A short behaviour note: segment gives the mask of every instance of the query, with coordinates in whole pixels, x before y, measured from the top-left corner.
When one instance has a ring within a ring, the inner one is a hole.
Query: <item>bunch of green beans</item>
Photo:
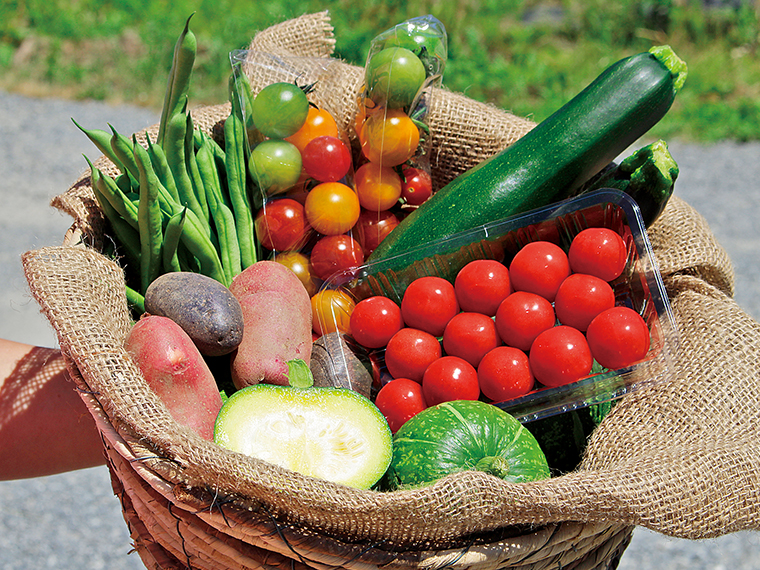
[[[137,276],[134,287],[127,287],[128,301],[139,311],[143,310],[144,294],[151,282],[163,273],[178,271],[193,271],[209,276],[226,285],[246,267],[257,261],[258,249],[254,231],[252,206],[247,183],[247,137],[243,106],[239,103],[240,77],[233,73],[230,79],[231,113],[224,123],[224,149],[207,133],[195,127],[188,105],[188,92],[197,46],[188,19],[176,44],[157,136],[153,141],[147,134],[144,141],[124,136],[109,125],[111,132],[99,129],[86,129],[73,122],[120,171],[115,178],[97,168],[85,156],[90,168],[92,189],[104,215],[111,225],[112,233],[127,267]]]

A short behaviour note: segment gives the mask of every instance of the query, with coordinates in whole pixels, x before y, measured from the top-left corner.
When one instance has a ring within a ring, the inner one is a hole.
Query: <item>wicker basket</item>
[[[479,569],[503,568],[533,570],[548,568],[606,569],[615,568],[632,535],[633,527],[619,524],[564,522],[521,532],[514,528],[502,536],[469,537],[466,541],[447,549],[395,551],[384,548],[382,543],[350,542],[320,534],[318,530],[283,524],[267,516],[253,515],[250,511],[225,503],[206,492],[186,491],[180,482],[164,478],[149,467],[144,454],[149,452],[136,441],[119,434],[108,421],[96,400],[85,395],[85,400],[102,434],[115,494],[119,497],[134,545],[147,568],[228,570],[242,568],[362,568],[434,568],[441,567]]]
[[[85,174],[68,191],[52,200],[54,206],[72,215],[75,221],[62,245],[28,252],[22,257],[30,290],[56,331],[71,375],[100,430],[116,496],[120,498],[135,547],[148,568],[236,569],[241,568],[432,568],[599,569],[616,567],[636,525],[681,538],[704,538],[760,527],[760,436],[760,379],[755,371],[760,355],[760,326],[734,303],[732,265],[702,217],[676,196],[649,234],[682,339],[672,379],[627,395],[590,437],[582,463],[573,473],[534,483],[510,484],[476,471],[450,476],[425,489],[387,493],[355,490],[316,480],[220,448],[178,425],[148,386],[122,346],[132,322],[124,295],[124,269],[100,253],[110,238]],[[433,173],[440,184],[522,135],[532,124],[456,94],[444,94],[431,112],[431,130],[436,150]],[[209,131],[230,109],[224,105],[195,110],[195,124]],[[304,19],[275,27],[274,37],[303,38]],[[308,26],[324,31],[326,14],[305,17]],[[454,124],[454,137],[439,135]],[[505,135],[505,124],[518,125]]]
[[[209,486],[189,487],[184,476],[171,477],[175,470],[165,467],[172,460],[157,453],[153,445],[105,411],[97,390],[93,390],[80,372],[75,359],[66,359],[69,372],[100,433],[115,495],[119,498],[134,547],[147,568],[223,570],[263,568],[346,569],[399,568],[507,569],[528,570],[567,568],[599,570],[616,568],[634,530],[634,525],[611,522],[562,522],[539,525],[529,524],[509,525],[498,530],[472,534],[443,543],[437,541],[438,549],[425,545],[397,548],[382,541],[352,540],[313,528],[293,524],[269,514],[265,508],[253,508],[239,497],[221,496]],[[63,248],[92,252],[91,248],[84,248],[82,231],[73,226],[64,238]]]

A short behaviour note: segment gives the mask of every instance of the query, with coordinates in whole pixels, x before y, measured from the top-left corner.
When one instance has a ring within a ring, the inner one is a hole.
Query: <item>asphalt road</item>
[[[112,107],[103,104],[31,99],[0,92],[0,196],[4,205],[0,213],[0,337],[45,346],[57,346],[55,335],[29,294],[20,264],[21,253],[43,246],[60,244],[72,220],[48,206],[51,198],[67,189],[86,167],[82,153],[94,159],[99,153],[71,121],[72,117],[85,127],[106,128],[109,122],[122,133],[135,132],[158,121],[156,113],[135,107]],[[103,467],[29,480],[0,482],[0,570],[52,569],[63,570],[102,569],[123,570],[144,568],[138,556],[133,552],[118,501],[111,490],[107,469]],[[732,257],[736,271],[736,301],[756,319],[760,321],[760,223],[760,143],[740,145],[728,142],[708,146],[688,145],[670,142],[670,148],[681,170],[676,192],[704,215],[718,239]],[[702,541],[673,539],[639,528],[619,565],[620,570],[760,570],[760,532],[742,532]]]

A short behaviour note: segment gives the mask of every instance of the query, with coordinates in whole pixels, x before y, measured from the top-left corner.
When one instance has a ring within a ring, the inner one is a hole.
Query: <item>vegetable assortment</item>
[[[666,45],[623,60],[610,67],[585,90],[515,144],[435,192],[429,170],[430,138],[426,122],[432,86],[439,85],[447,57],[445,28],[433,16],[411,19],[376,37],[370,48],[354,123],[355,149],[332,115],[309,101],[318,84],[274,82],[254,93],[244,72],[234,64],[229,83],[230,114],[213,136],[195,126],[187,95],[197,48],[188,20],[176,43],[157,135],[129,138],[117,132],[79,127],[119,171],[114,177],[90,162],[92,191],[111,229],[127,272],[126,294],[139,319],[124,345],[174,419],[224,447],[306,474],[353,487],[390,490],[422,486],[462,470],[479,470],[515,483],[549,477],[549,465],[535,436],[495,404],[575,382],[601,369],[618,370],[635,365],[649,354],[652,330],[639,313],[616,296],[615,283],[632,266],[630,247],[616,230],[590,225],[563,248],[553,239],[531,239],[508,259],[476,259],[462,266],[454,275],[425,275],[409,282],[399,300],[377,295],[358,297],[348,290],[328,286],[331,278],[463,230],[602,187],[618,188],[637,198],[646,224],[654,223],[671,195],[678,170],[663,140],[645,146],[617,165],[609,161],[664,116],[683,83],[686,67]],[[334,373],[330,351],[351,351],[362,394]],[[320,386],[316,386],[310,369],[313,347],[320,356]],[[542,447],[552,430],[540,428]]]

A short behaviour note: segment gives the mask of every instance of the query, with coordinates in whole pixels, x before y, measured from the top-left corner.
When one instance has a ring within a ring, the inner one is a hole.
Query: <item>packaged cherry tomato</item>
[[[427,118],[434,87],[440,86],[447,58],[447,35],[444,25],[431,14],[407,20],[376,36],[371,42],[364,71],[364,84],[358,96],[354,130],[360,149],[356,162],[356,189],[366,219],[386,219],[390,215],[400,218],[426,200],[433,192],[429,161],[430,139]],[[384,235],[376,236],[377,227],[364,227],[364,250],[370,252]]]
[[[228,175],[237,178],[242,201],[247,200],[252,225],[261,258],[273,259],[286,265],[297,273],[311,295],[315,294],[321,282],[333,273],[364,264],[365,254],[356,233],[362,206],[355,188],[355,177],[351,144],[345,126],[338,122],[343,119],[335,97],[336,60],[329,58],[286,57],[248,50],[239,50],[231,53],[232,72],[230,85],[240,125],[235,129],[225,124],[225,140],[238,140],[242,150],[237,169],[228,164]]]
[[[374,375],[373,395],[390,382],[402,377],[420,383],[422,394],[437,393],[436,398],[479,399],[493,403],[525,423],[567,411],[611,401],[652,382],[668,381],[679,342],[675,323],[639,209],[629,196],[617,190],[603,189],[517,216],[496,221],[395,257],[362,265],[359,269],[329,277],[320,290],[339,293],[361,309],[342,332],[347,342],[329,355],[336,362],[350,358],[363,358]],[[446,363],[466,361],[469,381],[441,392],[439,369],[447,370]],[[364,347],[360,341],[368,329],[384,331]],[[480,393],[473,392],[472,369],[477,372]],[[348,353],[350,346],[361,346],[361,351]],[[357,327],[357,337],[352,336],[351,322]],[[426,379],[423,367],[433,370]],[[433,361],[449,359],[433,367]],[[378,338],[389,339],[384,347]]]

